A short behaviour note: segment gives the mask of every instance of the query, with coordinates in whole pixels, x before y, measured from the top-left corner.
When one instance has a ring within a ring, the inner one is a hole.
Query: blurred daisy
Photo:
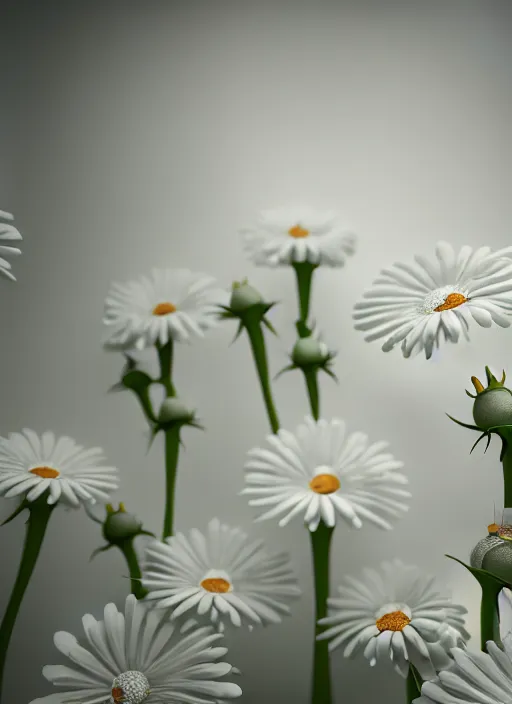
[[[106,502],[110,501],[110,492],[116,491],[119,485],[118,472],[115,468],[104,466],[104,453],[100,448],[85,449],[77,444],[69,437],[56,438],[52,432],[44,432],[40,438],[33,430],[25,429],[20,433],[12,433],[6,438],[0,438],[0,496],[10,498],[22,495],[31,503],[48,490],[48,504],[62,503],[72,507],[78,507],[81,503],[98,501]]]
[[[370,444],[366,435],[359,432],[348,434],[344,421],[337,419],[315,421],[307,416],[294,433],[282,429],[266,438],[270,449],[256,448],[249,451],[245,466],[247,487],[241,493],[251,497],[249,504],[265,510],[257,520],[264,520],[280,517],[279,525],[283,526],[300,513],[311,531],[315,531],[321,520],[328,526],[335,526],[337,514],[355,528],[361,528],[364,519],[386,530],[393,526],[382,516],[399,517],[409,508],[400,501],[411,496],[402,487],[409,482],[398,470],[404,466],[390,454],[382,451],[389,445],[385,442]]]
[[[21,250],[10,245],[4,245],[3,242],[10,242],[23,240],[18,229],[11,223],[13,216],[9,213],[0,210],[0,272],[12,280],[17,280],[11,271],[11,263],[5,259],[4,256],[11,256],[21,254]]]
[[[493,322],[501,327],[507,327],[511,324],[512,302],[512,262],[504,256],[512,252],[511,247],[493,253],[489,247],[482,247],[476,250],[464,245],[457,255],[452,246],[444,241],[436,245],[436,262],[432,262],[421,256],[415,256],[415,263],[397,263],[382,272],[363,296],[364,300],[356,304],[353,316],[356,329],[367,332],[366,341],[384,339],[382,350],[388,352],[400,342],[403,356],[407,358],[424,350],[427,360],[431,357],[434,349],[444,342],[457,343],[462,334],[467,340],[469,327],[473,320],[482,327],[490,327]]]
[[[151,613],[131,594],[126,600],[123,614],[112,602],[104,608],[104,620],[98,621],[89,613],[82,618],[85,636],[83,646],[68,632],[56,632],[54,642],[58,650],[71,661],[71,666],[51,665],[43,668],[43,675],[54,685],[67,688],[64,692],[50,695],[34,700],[29,704],[121,704],[167,704],[171,702],[185,702],[189,704],[215,704],[220,699],[231,699],[241,696],[240,686],[223,680],[233,671],[231,665],[220,660],[228,650],[217,645],[221,635],[214,633],[211,627],[196,628],[184,636],[171,622],[160,620],[155,613]]]
[[[127,350],[135,348],[140,349],[157,344],[165,345],[170,339],[180,342],[186,342],[195,336],[203,336],[205,331],[215,325],[218,315],[219,292],[214,279],[203,274],[194,273],[187,269],[154,269],[149,277],[141,277],[137,280],[122,284],[114,283],[107,295],[103,322],[110,329],[105,344],[106,348]]]
[[[457,645],[462,645],[470,637],[464,627],[463,614],[468,613],[464,607],[452,604],[449,598],[434,590],[434,579],[421,573],[417,568],[404,565],[400,560],[381,564],[381,573],[371,569],[363,570],[364,580],[360,581],[350,577],[345,578],[346,586],[339,587],[339,598],[332,598],[327,601],[332,614],[318,623],[329,628],[316,638],[320,640],[330,640],[329,647],[331,651],[343,645],[345,657],[352,657],[362,651],[373,667],[381,659],[390,659],[398,673],[407,678],[410,663],[416,668],[423,679],[430,679],[435,676],[436,672],[450,663],[449,649]]]
[[[185,614],[189,617],[196,615],[206,617],[222,631],[229,621],[235,626],[280,623],[281,616],[291,613],[287,602],[299,596],[300,592],[290,567],[287,554],[268,554],[260,540],[248,542],[248,537],[242,530],[221,524],[217,518],[209,523],[206,535],[195,529],[191,531],[189,537],[179,533],[163,542],[153,541],[146,548],[142,580],[143,585],[149,592],[145,599],[155,603],[155,607],[172,609],[171,618],[176,619]]]
[[[511,592],[507,589],[503,589],[499,598],[500,622],[500,633],[504,651],[493,641],[486,642],[487,652],[471,652],[457,648],[452,649],[453,662],[448,668],[440,672],[436,679],[423,684],[421,692],[422,696],[415,700],[416,704],[509,704],[512,700],[512,645],[510,629],[512,618]]]
[[[319,212],[305,208],[279,208],[261,213],[254,226],[241,231],[245,248],[251,260],[257,265],[268,266],[287,265],[306,261],[313,264],[334,267],[342,267],[347,257],[355,252],[356,237],[345,231],[339,222],[337,214],[331,211]]]

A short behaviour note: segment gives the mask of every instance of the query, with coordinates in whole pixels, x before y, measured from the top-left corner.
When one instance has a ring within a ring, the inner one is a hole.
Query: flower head
[[[280,517],[279,525],[283,526],[300,513],[311,531],[315,531],[321,520],[328,526],[335,526],[336,513],[356,528],[361,528],[364,519],[386,530],[392,526],[384,516],[399,517],[408,507],[396,499],[410,498],[410,494],[402,488],[409,480],[398,471],[404,464],[385,451],[386,441],[370,444],[366,435],[359,432],[348,434],[344,421],[337,419],[315,421],[308,416],[294,433],[282,429],[267,438],[270,449],[256,448],[250,451],[245,465],[247,486],[241,493],[250,497],[249,505],[264,508],[264,513],[256,520],[262,520]]]
[[[486,642],[487,653],[455,648],[451,651],[453,662],[445,669],[441,671],[435,680],[423,683],[420,698],[415,700],[415,704],[507,704],[512,701],[512,593],[506,587],[499,595],[500,634],[503,650],[493,641]]]
[[[52,432],[45,432],[39,437],[33,430],[25,429],[20,433],[12,433],[6,438],[0,438],[0,495],[9,498],[23,495],[29,503],[34,501],[44,493],[48,491],[48,505],[60,502],[76,508],[82,503],[99,501],[108,502],[110,493],[119,487],[118,472],[115,468],[104,466],[103,452],[100,448],[85,449],[70,438],[64,436],[57,439]]]
[[[56,686],[66,687],[67,691],[34,700],[29,704],[50,704],[57,701],[69,704],[80,702],[95,704],[166,704],[170,702],[186,702],[190,704],[216,704],[219,699],[233,699],[242,694],[239,686],[224,679],[233,669],[228,663],[220,661],[228,650],[218,645],[221,636],[208,627],[197,628],[183,635],[175,624],[161,619],[131,595],[126,598],[124,612],[118,610],[112,602],[104,608],[104,620],[98,621],[89,613],[82,618],[85,636],[83,646],[71,633],[59,632],[54,635],[54,643],[58,650],[71,661],[72,666],[50,665],[43,668],[43,675]]]
[[[0,242],[10,242],[23,240],[19,230],[10,222],[14,219],[12,214],[0,210]],[[0,244],[0,272],[12,280],[17,280],[11,271],[11,263],[3,257],[8,256],[13,256],[21,254],[21,250],[10,245]]]
[[[483,430],[506,425],[512,425],[512,391],[505,386],[506,375],[504,370],[500,381],[494,376],[488,367],[486,367],[487,387],[485,387],[476,376],[470,377],[476,392],[476,396],[466,392],[470,397],[475,399],[473,407],[473,417],[477,426]]]
[[[363,301],[356,304],[354,315],[356,329],[367,332],[366,341],[385,339],[382,349],[389,352],[400,342],[403,356],[407,358],[423,350],[427,359],[444,342],[457,343],[461,335],[469,339],[468,330],[472,321],[483,327],[490,327],[493,322],[502,327],[507,327],[511,324],[512,302],[512,262],[504,256],[511,253],[512,248],[492,252],[488,246],[474,250],[466,245],[456,254],[452,246],[445,242],[439,242],[436,247],[437,262],[432,262],[421,256],[416,256],[413,264],[397,263],[383,271],[363,297]]]
[[[335,267],[342,267],[348,255],[354,254],[356,237],[344,230],[339,221],[337,214],[331,211],[319,212],[302,207],[300,208],[281,208],[262,212],[253,227],[243,230],[242,234],[246,250],[250,258],[256,265],[271,266],[288,265],[306,261],[316,265]]]
[[[409,662],[417,669],[423,679],[434,678],[435,673],[450,662],[448,653],[451,648],[469,639],[462,616],[467,611],[464,607],[452,604],[450,599],[436,591],[432,577],[424,575],[415,567],[405,565],[399,560],[382,563],[380,571],[369,569],[363,571],[364,580],[360,581],[350,577],[345,578],[345,585],[338,588],[339,598],[329,598],[328,603],[332,615],[319,621],[320,625],[328,626],[327,630],[316,638],[320,640],[330,640],[329,647],[331,651],[343,645],[345,657],[352,657],[362,651],[373,667],[380,658],[391,660],[396,671],[405,678],[409,672]]]
[[[247,535],[241,530],[221,524],[219,520],[215,519],[209,523],[206,536],[197,530],[191,530],[189,538],[180,532],[162,542],[154,541],[147,546],[142,581],[144,587],[150,591],[146,599],[154,602],[157,608],[172,609],[171,618],[176,619],[185,614],[206,617],[222,630],[228,621],[237,626],[276,623],[281,621],[281,615],[289,614],[290,608],[286,602],[299,596],[300,592],[288,563],[288,555],[267,553],[261,540],[249,542]]]
[[[215,325],[217,317],[216,303],[220,293],[213,278],[184,269],[154,269],[149,277],[141,277],[137,280],[123,284],[113,283],[105,303],[104,323],[109,329],[109,335],[105,343],[107,348],[124,350],[141,349],[157,344],[165,345],[171,339],[180,342],[186,342],[196,336],[203,336],[205,331]]]

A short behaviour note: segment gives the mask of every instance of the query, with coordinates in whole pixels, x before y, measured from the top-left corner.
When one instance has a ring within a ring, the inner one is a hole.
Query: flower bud
[[[504,386],[505,378],[505,372],[503,372],[502,380],[498,381],[486,366],[486,372],[488,385],[485,389],[482,384],[476,377],[472,377],[471,380],[476,391],[476,395],[473,407],[473,417],[476,425],[484,430],[494,427],[512,424],[512,392]]]
[[[195,415],[195,411],[190,409],[185,403],[178,398],[174,397],[170,397],[165,399],[161,405],[158,417],[159,423],[163,425],[174,423],[184,422],[185,423],[193,420]]]
[[[111,544],[130,538],[134,537],[139,534],[142,528],[142,523],[134,516],[126,511],[123,504],[120,502],[118,511],[114,511],[111,506],[107,506],[107,517],[103,525],[103,534],[106,541]]]
[[[229,307],[235,312],[242,312],[255,305],[263,303],[262,295],[245,280],[242,282],[233,282],[232,291]]]
[[[302,338],[297,341],[292,351],[292,361],[298,367],[310,365],[320,365],[326,362],[329,356],[329,351],[327,345],[312,337],[308,337],[306,338]]]
[[[509,584],[512,584],[512,543],[507,540],[503,540],[500,545],[497,545],[487,552],[482,563],[482,568],[501,578]]]

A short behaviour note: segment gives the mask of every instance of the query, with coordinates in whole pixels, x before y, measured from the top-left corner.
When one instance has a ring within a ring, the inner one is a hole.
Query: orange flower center
[[[402,611],[396,611],[384,615],[376,621],[376,626],[380,632],[387,631],[395,631],[393,632],[401,631],[410,623],[411,619],[406,616]]]
[[[42,478],[47,479],[53,479],[57,478],[60,474],[57,470],[50,467],[44,466],[39,466],[30,470],[29,469],[30,473],[34,474]]]
[[[309,236],[310,232],[306,229],[297,224],[289,229],[288,233],[291,237],[299,239],[302,238]]]
[[[443,303],[434,309],[436,312],[440,312],[458,307],[467,301],[466,297],[459,293],[452,293],[448,295]]]
[[[200,584],[205,590],[214,593],[225,593],[229,592],[231,588],[231,584],[226,580],[222,578],[205,578]]]
[[[156,305],[151,313],[156,316],[162,316],[170,314],[176,312],[177,309],[175,305],[170,302],[161,302]]]
[[[111,691],[111,695],[115,703],[115,704],[119,704],[123,702],[124,698],[124,693],[121,687],[114,687]]]
[[[340,482],[338,478],[331,474],[319,474],[310,481],[309,486],[314,492],[321,494],[330,494],[336,492],[340,487]]]

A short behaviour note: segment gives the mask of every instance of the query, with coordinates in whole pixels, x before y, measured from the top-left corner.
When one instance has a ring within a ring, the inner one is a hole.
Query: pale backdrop
[[[437,361],[408,360],[365,343],[351,324],[351,307],[383,266],[418,253],[430,254],[438,238],[473,246],[510,244],[511,219],[512,6],[508,1],[284,2],[205,1],[167,2],[5,2],[1,33],[2,71],[0,208],[12,210],[24,235],[23,256],[14,263],[18,283],[1,282],[1,435],[26,427],[69,435],[85,445],[101,445],[124,478],[119,496],[150,528],[160,532],[163,482],[161,442],[146,456],[145,425],[133,397],[106,394],[121,370],[121,358],[101,350],[103,299],[111,281],[133,278],[156,265],[184,266],[214,274],[223,285],[246,275],[267,297],[282,302],[273,318],[283,337],[269,342],[272,369],[277,372],[292,341],[295,306],[292,273],[255,269],[244,259],[237,233],[261,208],[299,201],[338,209],[360,237],[359,249],[344,271],[320,271],[315,284],[313,309],[329,344],[338,350],[339,386],[322,381],[322,406],[326,416],[339,415],[375,440],[388,439],[396,456],[404,460],[414,496],[410,512],[390,534],[367,527],[357,533],[341,527],[335,534],[332,580],[395,556],[434,571],[470,609],[469,625],[478,646],[478,587],[464,570],[443,557],[447,551],[464,559],[492,519],[493,503],[502,501],[497,446],[468,455],[474,436],[448,422],[445,411],[470,420],[471,404],[463,391],[486,364],[512,372],[512,331],[474,330],[471,346],[445,348]],[[252,525],[252,512],[242,497],[244,452],[264,439],[267,424],[246,341],[228,347],[234,330],[226,324],[195,345],[177,350],[176,378],[182,393],[196,405],[208,433],[188,432],[178,480],[177,527],[202,527],[215,515],[289,551],[305,594],[283,625],[230,638],[231,660],[242,669],[245,703],[308,702],[312,633],[312,586],[308,542],[299,520],[281,531],[272,523]],[[107,600],[123,601],[127,586],[121,554],[109,553],[87,561],[101,541],[97,527],[82,511],[53,517],[37,572],[29,588],[12,641],[5,694],[6,704],[23,704],[52,690],[39,673],[43,664],[59,662],[51,637],[56,629],[79,633],[83,613],[99,614]],[[332,659],[337,703],[400,702],[402,681],[386,671],[370,671],[364,661],[347,662],[338,654]],[[0,608],[4,606],[14,578],[23,538],[23,519],[0,529],[3,562]],[[307,409],[301,377],[288,374],[274,386],[283,423],[293,428]],[[14,505],[3,501],[0,508],[5,517]]]

